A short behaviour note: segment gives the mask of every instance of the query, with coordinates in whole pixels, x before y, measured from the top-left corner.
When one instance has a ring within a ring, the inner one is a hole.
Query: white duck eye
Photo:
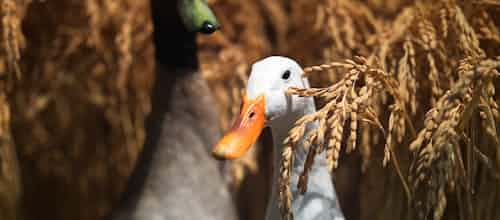
[[[282,75],[282,79],[285,80],[289,79],[291,74],[291,71],[290,70],[286,70]]]

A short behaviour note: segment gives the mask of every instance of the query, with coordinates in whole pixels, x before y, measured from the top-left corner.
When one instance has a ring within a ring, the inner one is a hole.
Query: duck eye
[[[283,73],[282,78],[283,79],[285,80],[289,79],[289,78],[291,74],[290,70],[287,70]]]

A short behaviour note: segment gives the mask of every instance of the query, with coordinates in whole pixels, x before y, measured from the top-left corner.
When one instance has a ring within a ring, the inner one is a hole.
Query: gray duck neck
[[[147,178],[153,166],[153,157],[157,153],[161,137],[161,132],[164,127],[163,119],[175,110],[172,106],[171,102],[175,97],[174,93],[177,87],[181,87],[194,78],[202,78],[198,71],[199,64],[196,54],[197,54],[196,33],[189,32],[182,23],[181,19],[176,10],[177,6],[177,1],[173,1],[151,0],[151,11],[154,28],[153,37],[155,48],[155,58],[156,62],[155,79],[151,94],[151,110],[145,122],[146,137],[144,147],[137,160],[136,166],[133,171],[129,180],[128,185],[121,199],[122,204],[141,193]]]

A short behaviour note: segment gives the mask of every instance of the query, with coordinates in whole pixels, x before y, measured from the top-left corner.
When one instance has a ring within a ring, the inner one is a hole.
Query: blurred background
[[[150,110],[150,93],[154,80],[155,63],[152,36],[153,27],[149,0],[0,0],[0,192],[0,219],[17,219],[86,220],[99,219],[108,214],[118,200],[140,152],[145,138],[144,121]],[[406,97],[416,131],[423,129],[425,114],[460,76],[454,71],[463,59],[476,56],[480,59],[493,59],[500,54],[500,2],[492,0],[455,1],[361,0],[208,0],[222,26],[221,30],[209,36],[198,36],[200,69],[218,103],[214,107],[220,114],[221,131],[226,130],[239,110],[241,94],[252,63],[268,55],[282,55],[292,57],[304,67],[361,56],[378,60],[388,73],[397,75],[403,91],[410,91]],[[383,167],[385,137],[373,127],[361,126],[358,132],[358,150],[348,154],[341,152],[339,167],[335,172],[336,188],[347,219],[403,219],[410,213],[401,180],[392,164]],[[432,192],[420,201],[439,206],[445,198],[443,215],[433,216],[437,219],[500,219],[500,146],[493,141],[477,141],[490,138],[482,126],[479,111],[477,119],[465,132],[475,140],[481,155],[476,157],[464,152],[470,163],[467,167],[467,190],[447,185],[444,193]],[[233,194],[241,219],[255,220],[263,218],[267,199],[271,152],[269,134],[265,133],[256,149],[240,160],[228,164],[228,186]],[[402,133],[394,146],[403,176],[408,179],[413,155],[408,148],[414,137]],[[332,70],[309,76],[313,87],[326,87],[339,80],[343,74]],[[392,99],[382,95],[375,98],[377,115],[387,130]],[[488,82],[490,92],[486,98],[498,110],[498,96],[495,92],[500,86],[498,78]],[[497,128],[500,124],[497,110],[491,121]],[[402,61],[410,63],[411,70],[401,70]],[[457,194],[469,193],[470,198],[464,202]],[[459,172],[451,166],[449,173]],[[403,76],[402,71],[410,72],[408,76]]]

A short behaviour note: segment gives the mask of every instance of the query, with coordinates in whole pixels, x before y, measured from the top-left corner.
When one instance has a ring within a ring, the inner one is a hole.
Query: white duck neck
[[[278,184],[279,173],[283,143],[283,142],[288,135],[289,130],[294,126],[295,121],[305,115],[314,113],[316,110],[313,98],[307,98],[308,100],[307,107],[302,110],[304,111],[293,114],[294,113],[289,113],[286,118],[280,119],[270,124],[273,140],[273,180],[273,186],[277,186]],[[303,170],[298,170],[302,165],[303,161],[307,155],[307,152],[303,148],[301,143],[300,145],[296,147],[295,158],[295,162],[292,171],[295,174],[299,174]],[[306,133],[312,129],[313,129],[317,126],[315,123],[307,126]],[[292,186],[292,189],[297,187],[296,186]],[[303,142],[301,140],[299,143]]]
[[[293,195],[293,199],[292,203],[295,219],[305,220],[308,219],[334,219],[331,217],[321,218],[321,216],[333,216],[327,212],[331,212],[334,208],[338,208],[332,212],[341,212],[338,204],[331,177],[327,167],[326,159],[324,153],[316,156],[313,166],[309,174],[308,191],[303,195],[299,194],[297,186],[298,178],[303,169],[304,162],[307,156],[307,151],[303,149],[302,144],[296,146],[294,165],[292,167],[290,186]],[[290,115],[286,118],[270,125],[273,138],[274,149],[273,156],[273,165],[272,188],[271,194],[266,213],[266,220],[277,220],[281,219],[278,203],[278,186],[282,145],[284,140],[287,136],[289,131],[293,126],[296,120],[305,115],[313,113],[316,111],[313,98],[308,98],[308,102],[307,106],[303,111],[298,114]],[[306,128],[306,133],[318,125],[313,123]]]

